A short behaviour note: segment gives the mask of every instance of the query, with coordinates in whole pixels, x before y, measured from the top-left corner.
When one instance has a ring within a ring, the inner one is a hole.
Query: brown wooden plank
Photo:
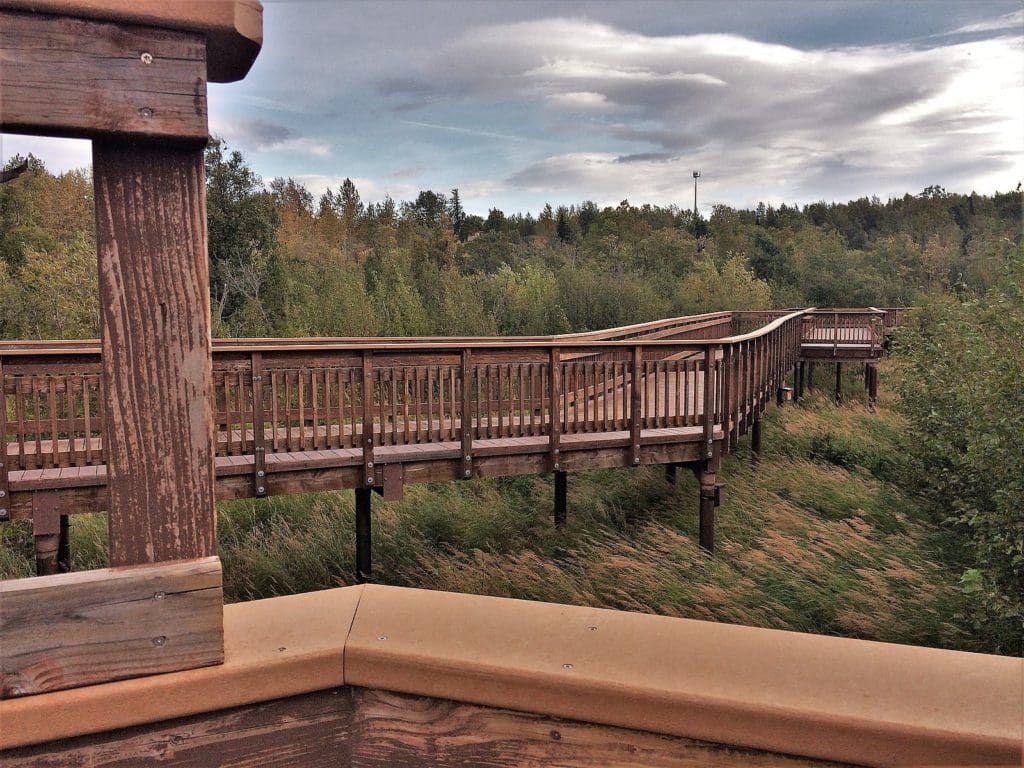
[[[7,132],[101,138],[119,135],[180,138],[202,141],[207,139],[206,66],[206,42],[202,34],[0,10],[0,90],[3,94],[0,129]]]
[[[156,146],[95,141],[93,147],[105,391],[104,451],[107,455],[107,477],[110,493],[110,563],[120,565],[208,556],[216,552],[211,394],[212,381],[203,153],[201,147]]]
[[[837,765],[832,763],[643,732],[445,700],[362,688],[343,687],[59,742],[10,750],[3,754],[5,768],[76,766],[95,768],[124,768],[154,763],[175,768],[218,766],[222,768],[305,766],[312,768],[377,768],[410,766],[432,768],[559,766],[563,768],[651,768],[748,766],[752,768],[793,768]]]
[[[127,568],[96,570],[0,582],[0,633],[4,637],[0,657],[0,697],[4,698],[69,688],[105,681],[216,664],[223,660],[221,565],[217,557]]]

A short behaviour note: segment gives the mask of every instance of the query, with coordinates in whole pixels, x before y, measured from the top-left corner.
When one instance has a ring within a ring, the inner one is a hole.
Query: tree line
[[[627,201],[603,208],[590,201],[523,214],[491,209],[486,217],[466,213],[457,190],[420,192],[414,200],[366,202],[350,179],[316,198],[293,178],[276,178],[265,184],[240,153],[215,140],[206,152],[211,304],[215,334],[225,336],[333,336],[438,334],[527,335],[580,331],[702,311],[807,306],[888,306],[916,304],[929,294],[979,295],[995,284],[1009,252],[1020,247],[1020,191],[987,195],[949,193],[937,185],[901,198],[740,209],[718,204],[707,219],[676,206],[633,205]],[[52,175],[38,159],[30,157],[29,172],[0,187],[0,336],[5,338],[88,337],[98,335],[91,178],[87,169]]]

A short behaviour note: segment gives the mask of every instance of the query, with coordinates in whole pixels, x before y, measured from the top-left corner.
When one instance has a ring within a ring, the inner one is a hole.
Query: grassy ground
[[[716,557],[709,559],[696,548],[697,485],[682,471],[675,489],[666,484],[660,467],[593,472],[569,477],[569,522],[561,532],[550,524],[553,490],[550,476],[410,487],[399,503],[374,502],[374,564],[376,577],[383,583],[606,607],[897,642],[972,649],[972,641],[951,625],[961,599],[955,573],[939,564],[934,531],[912,499],[902,494],[897,485],[900,422],[888,408],[884,377],[880,407],[872,413],[856,401],[863,389],[851,374],[846,405],[837,408],[821,393],[812,393],[803,406],[768,411],[765,422],[763,455],[756,471],[751,465],[747,438],[725,463],[726,501],[718,511]],[[228,598],[243,600],[349,584],[354,567],[354,503],[351,491],[224,504],[220,511],[219,534]],[[72,545],[77,567],[96,567],[105,561],[105,524],[101,516],[80,516],[73,520]],[[25,525],[0,526],[0,576],[28,575],[30,546]]]

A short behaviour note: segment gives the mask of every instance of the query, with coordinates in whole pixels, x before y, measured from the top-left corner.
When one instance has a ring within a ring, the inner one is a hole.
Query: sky
[[[209,85],[210,130],[241,152],[262,177],[293,176],[317,195],[351,177],[365,200],[413,199],[421,188],[445,192],[457,187],[466,210],[484,215],[494,206],[511,214],[582,201],[693,206],[693,170],[700,170],[699,207],[705,217],[718,202],[739,207],[898,196],[938,183],[951,191],[988,193],[1013,189],[1024,177],[1024,7],[1020,0],[917,0],[887,1],[781,0],[562,2],[264,0],[264,48],[244,82]],[[88,143],[4,135],[0,160],[32,151],[56,172],[89,164]]]

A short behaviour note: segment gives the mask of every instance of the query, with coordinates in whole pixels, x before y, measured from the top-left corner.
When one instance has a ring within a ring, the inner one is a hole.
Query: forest
[[[885,639],[1018,654],[1024,652],[1024,452],[1019,449],[1024,427],[1024,257],[1021,190],[990,194],[948,192],[938,184],[899,198],[759,206],[748,211],[717,204],[707,219],[684,208],[629,203],[601,207],[591,201],[546,206],[536,214],[490,210],[487,216],[466,213],[457,190],[424,190],[412,201],[364,201],[351,180],[317,198],[292,178],[261,179],[225,142],[213,141],[206,153],[211,313],[217,336],[537,335],[588,330],[705,311],[794,307],[918,306],[883,372],[885,394],[876,411],[837,408],[821,398],[770,423],[785,433],[793,420],[814,420],[807,442],[784,436],[758,477],[734,465],[726,469],[755,502],[735,502],[725,525],[753,564],[790,547],[801,565],[743,580],[743,568],[703,564],[699,553],[688,548],[684,563],[666,545],[688,530],[648,470],[599,472],[580,485],[579,544],[566,551],[537,510],[546,479],[416,490],[413,503],[384,507],[380,553],[393,582],[623,607]],[[0,187],[0,339],[91,338],[99,335],[91,173],[87,169],[55,174],[31,156],[27,173]],[[303,526],[346,531],[352,514],[338,495],[225,504],[219,533],[230,595],[242,599],[340,584],[350,567]],[[101,524],[76,520],[78,564],[103,562]],[[784,529],[793,507],[804,511],[799,536],[769,547],[772,521]],[[626,550],[652,566],[642,574],[611,569]],[[19,573],[10,555],[26,542],[2,530],[7,553],[1,571]],[[842,537],[842,553],[815,549],[806,538],[812,527],[819,542]],[[627,600],[614,584],[629,576],[638,592]],[[703,592],[679,587],[679,572],[694,577]],[[806,474],[805,488],[786,479],[795,467]],[[557,556],[566,566],[554,574],[547,556]],[[832,561],[833,580],[814,570]],[[286,567],[303,562],[303,576]]]

